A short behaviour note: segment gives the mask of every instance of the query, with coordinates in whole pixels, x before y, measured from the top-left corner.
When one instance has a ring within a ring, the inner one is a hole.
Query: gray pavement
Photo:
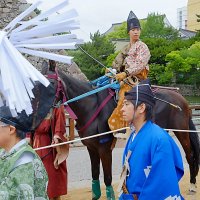
[[[74,147],[70,149],[70,151],[69,156],[67,160],[68,172],[68,185],[69,189],[72,188],[90,187],[92,178],[91,173],[91,168],[89,155],[87,150],[86,147]],[[113,151],[113,163],[112,167],[113,175],[113,182],[117,181],[119,179],[119,175],[121,171],[121,162],[123,150],[123,148],[115,148]],[[103,185],[103,176],[102,165],[101,167],[100,176],[100,180]]]

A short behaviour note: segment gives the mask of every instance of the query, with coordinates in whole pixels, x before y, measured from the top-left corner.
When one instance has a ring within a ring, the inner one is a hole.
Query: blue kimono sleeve
[[[120,195],[119,200],[134,200],[133,195],[129,194],[123,194],[125,193],[121,194],[121,197]]]
[[[182,160],[180,152],[177,146],[173,141],[165,140],[160,140],[158,144],[155,152],[152,158],[152,160],[151,165],[152,163],[151,169],[142,188],[142,190],[139,197],[139,200],[145,200],[149,199],[158,200],[164,200],[171,197],[173,199],[183,199],[183,197],[181,196],[178,183],[180,179],[183,175],[184,174]]]

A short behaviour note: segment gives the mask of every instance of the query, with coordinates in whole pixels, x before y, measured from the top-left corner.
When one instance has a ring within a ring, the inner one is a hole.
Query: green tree
[[[173,39],[177,39],[178,37],[178,31],[171,26],[166,25],[164,21],[165,17],[166,17],[165,15],[161,15],[153,13],[150,13],[147,18],[145,23],[144,24],[141,34],[141,38],[158,38]]]
[[[171,26],[166,26],[164,21],[165,17],[165,15],[161,15],[153,13],[150,13],[147,18],[147,19],[140,20],[140,22],[142,29],[141,35],[141,39],[148,38],[159,38],[174,39],[178,38],[178,31]],[[127,33],[127,26],[126,22],[123,22],[120,26],[116,27],[113,32],[110,33],[106,36],[110,39],[128,39],[129,37],[129,35]]]
[[[129,35],[127,33],[127,26],[126,22],[124,22],[119,26],[115,27],[114,31],[109,33],[107,36],[108,39],[128,39],[129,37]]]
[[[149,64],[155,64],[166,65],[167,62],[165,58],[167,54],[171,52],[172,51],[180,50],[181,49],[188,48],[195,42],[191,39],[192,40],[184,40],[178,39],[174,40],[170,40],[163,38],[145,38],[142,40],[146,43],[150,50],[151,54],[151,56]]]
[[[199,80],[200,72],[200,42],[195,42],[195,44],[191,45],[192,46],[187,49],[183,49],[179,51],[173,51],[166,56],[166,61],[168,61],[168,63],[165,69],[165,71],[169,71],[173,74],[171,78],[175,78],[177,83],[199,84],[200,84],[200,78]],[[162,73],[165,74],[165,73],[166,72]]]
[[[123,22],[120,26],[115,27],[114,31],[110,32],[107,36],[107,38],[112,40],[113,39],[129,39],[129,34],[127,32],[127,22]],[[145,20],[140,20],[140,23],[143,30],[143,27],[146,22]]]
[[[119,53],[119,51],[118,51],[114,53],[109,55],[106,60],[107,66],[108,66],[112,67],[112,63],[115,58]]]
[[[114,45],[105,35],[101,35],[99,31],[93,34],[95,35],[90,35],[91,42],[88,42],[80,46],[93,57],[102,63],[107,67],[107,63],[106,59],[109,55],[114,53],[114,49],[115,49]],[[78,50],[72,51],[68,51],[68,54],[74,57],[74,60],[78,65],[82,71],[87,77],[90,80],[96,79],[102,75],[104,71],[104,68],[99,64],[79,49]]]

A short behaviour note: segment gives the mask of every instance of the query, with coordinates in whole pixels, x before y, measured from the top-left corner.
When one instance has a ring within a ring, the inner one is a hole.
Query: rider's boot
[[[100,182],[99,180],[92,180],[92,200],[97,200],[101,197],[101,193]]]
[[[115,200],[115,196],[114,191],[112,186],[106,186],[106,194],[107,200]]]

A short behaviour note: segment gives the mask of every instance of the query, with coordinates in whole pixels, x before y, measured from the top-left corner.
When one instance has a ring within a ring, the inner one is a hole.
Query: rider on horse
[[[140,37],[141,29],[140,23],[138,19],[135,14],[131,11],[129,14],[127,21],[127,31],[130,36],[130,40],[129,44],[125,46],[117,56],[114,61],[113,64],[113,68],[117,70],[119,72],[116,76],[115,78],[120,82],[124,80],[125,84],[122,84],[121,83],[121,88],[119,92],[119,99],[117,107],[114,111],[109,119],[109,125],[111,130],[115,130],[123,127],[127,125],[126,124],[125,122],[122,118],[121,112],[122,104],[124,97],[124,93],[132,88],[129,84],[126,84],[128,81],[129,77],[135,76],[136,77],[140,80],[142,80],[146,79],[148,74],[149,70],[148,62],[150,58],[150,52],[146,44],[142,42],[139,38]]]

